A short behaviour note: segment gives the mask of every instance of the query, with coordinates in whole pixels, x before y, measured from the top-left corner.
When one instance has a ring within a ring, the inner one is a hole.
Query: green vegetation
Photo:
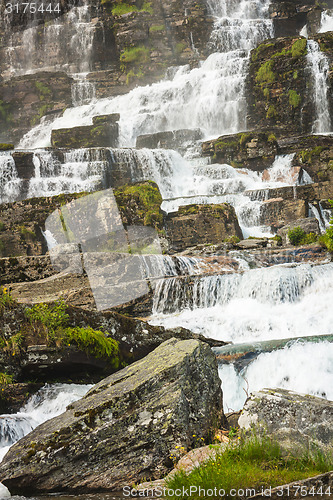
[[[49,97],[50,97],[52,93],[51,89],[41,82],[39,81],[35,81],[35,86],[39,93],[39,96],[40,100],[44,100]]]
[[[330,221],[330,225],[327,229],[325,234],[320,237],[320,242],[326,247],[329,252],[333,253],[333,215]],[[333,209],[333,200],[329,200],[330,203]]]
[[[143,78],[144,77],[144,73],[141,68],[138,72],[133,71],[135,70],[131,70],[127,73],[126,80],[126,84],[128,85],[134,80],[139,80]]]
[[[274,105],[270,105],[267,111],[266,116],[267,119],[275,119],[277,115],[277,113]]]
[[[19,226],[18,230],[19,228],[20,235],[27,239],[36,239],[36,233],[30,229],[26,228],[23,224],[22,226]]]
[[[0,291],[0,317],[1,315],[5,309],[9,309],[13,307],[15,304],[15,302],[10,293],[8,289],[9,288],[3,287]]]
[[[293,73],[293,78],[295,81],[298,77],[298,72],[296,69]]]
[[[135,12],[146,12],[150,14],[153,14],[153,10],[150,2],[145,1],[141,9],[139,9],[134,5],[123,2],[118,0],[115,4],[113,4],[111,11],[114,16],[121,16],[128,13]],[[110,2],[110,0],[101,0],[101,4],[105,6],[109,6]]]
[[[6,227],[4,223],[1,221],[0,222],[0,232],[4,231]]]
[[[275,80],[275,75],[273,71],[273,62],[274,61],[270,60],[262,64],[258,70],[257,74],[256,75],[256,81],[261,84],[270,84],[274,82]]]
[[[303,38],[296,40],[293,44],[291,49],[291,53],[292,57],[297,57],[297,58],[305,55],[307,51],[307,40],[304,38]]]
[[[254,434],[248,437],[240,436],[231,442],[224,452],[217,452],[216,456],[197,468],[187,475],[183,470],[167,480],[167,488],[174,490],[181,488],[189,489],[193,485],[207,490],[217,488],[217,490],[225,490],[225,498],[241,498],[232,494],[231,490],[243,490],[251,488],[259,492],[264,488],[273,487],[316,475],[333,469],[333,458],[330,454],[326,454],[315,448],[311,452],[307,450],[302,453],[293,452],[285,453],[277,442],[267,436],[259,437]],[[198,495],[191,495],[191,499],[196,500],[202,497]],[[167,498],[176,498],[176,496],[171,496]],[[190,498],[186,495],[181,498]]]
[[[300,95],[294,90],[290,90],[289,93],[289,103],[293,108],[297,108],[300,105],[301,101],[302,100]]]
[[[30,328],[23,329],[21,333],[25,338],[32,334],[46,340],[48,345],[60,347],[74,345],[91,356],[106,358],[115,370],[120,366],[119,347],[118,342],[111,338],[109,338],[101,331],[90,328],[68,327],[69,317],[67,313],[67,305],[63,302],[57,302],[53,304],[37,304],[30,308],[26,309],[26,316],[30,323]]]
[[[310,150],[303,150],[300,152],[302,163],[306,163],[311,164],[314,156],[319,156],[321,152],[322,152],[324,148],[322,146],[318,146]]]
[[[14,149],[14,145],[12,144],[0,143],[0,151],[5,151]],[[0,109],[0,113],[1,115],[1,111]]]
[[[183,52],[186,47],[186,44],[182,42],[180,42],[176,44],[175,49],[176,54],[179,55]]]
[[[273,133],[269,135],[268,139],[268,143],[276,143],[277,141],[277,139],[274,133]]]
[[[251,57],[252,62],[254,62],[264,54],[269,48],[274,47],[274,44],[272,43],[261,43],[257,48],[252,50]]]
[[[122,65],[132,63],[144,63],[148,61],[149,59],[150,52],[148,48],[146,47],[140,46],[138,47],[134,47],[125,49],[121,55],[120,58]]]
[[[288,230],[288,238],[291,244],[295,246],[314,243],[318,240],[318,235],[314,233],[306,233],[303,229],[298,226],[293,229]]]
[[[10,107],[11,107],[9,103],[5,103],[4,101],[0,100],[0,119],[1,119],[5,122],[6,122],[10,121]]]
[[[157,186],[154,182],[149,181],[132,185],[128,185],[114,190],[115,197],[123,220],[125,224],[132,225],[141,224],[153,227],[158,230],[162,230],[163,216],[160,207],[162,202],[162,198]]]
[[[13,381],[13,376],[8,374],[5,372],[0,372],[0,385],[7,385],[12,383]]]
[[[161,25],[154,25],[149,28],[150,33],[151,32],[155,32],[164,31],[165,29],[165,25],[163,24]]]

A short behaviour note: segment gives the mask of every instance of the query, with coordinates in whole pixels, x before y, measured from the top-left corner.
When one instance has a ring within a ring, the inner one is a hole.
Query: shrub
[[[297,228],[291,229],[288,232],[288,237],[291,244],[295,246],[314,243],[318,240],[318,235],[315,233],[305,233],[305,231],[299,227],[295,227]]]
[[[13,381],[13,376],[8,374],[5,372],[0,372],[0,385],[7,385],[12,383]]]

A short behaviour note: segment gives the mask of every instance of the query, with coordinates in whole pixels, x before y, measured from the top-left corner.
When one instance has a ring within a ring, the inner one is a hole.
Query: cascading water
[[[84,73],[91,70],[92,53],[94,36],[96,27],[91,21],[91,9],[89,2],[85,1],[79,6],[73,7],[66,14],[46,22],[42,29],[38,24],[28,27],[22,31],[11,32],[9,45],[5,59],[9,63],[2,75],[5,79],[40,71],[53,71],[58,70],[70,73]]]
[[[313,126],[313,133],[331,133],[332,127],[328,97],[329,96],[328,75],[330,70],[328,58],[326,56],[320,49],[319,44],[313,40],[307,40],[307,53],[308,67],[311,74],[313,85],[313,91],[315,107],[315,112],[316,114]]]
[[[321,19],[321,25],[319,31],[319,33],[325,33],[323,32],[333,31],[333,10],[329,10],[322,12]]]
[[[42,423],[64,412],[69,404],[83,397],[93,385],[63,384],[55,384],[53,385],[46,385],[30,398],[26,405],[16,414],[0,415],[0,462],[4,456],[12,445]],[[0,482],[0,498],[2,498],[10,496],[8,490]]]
[[[9,202],[15,200],[19,197],[20,193],[21,181],[18,177],[17,171],[13,157],[9,154],[4,153],[0,153],[0,202],[3,203]]]
[[[64,116],[49,124],[47,134],[44,126],[38,126],[30,131],[21,141],[20,148],[49,146],[51,129],[79,125],[90,124],[93,116],[103,114],[120,112],[120,145],[125,146],[134,146],[136,137],[141,134],[167,130],[186,128],[201,128],[206,136],[237,132],[245,129],[246,104],[244,94],[244,87],[248,64],[249,52],[259,42],[273,35],[273,24],[268,18],[269,1],[265,0],[258,0],[251,2],[244,0],[233,0],[226,3],[216,0],[209,2],[212,13],[217,19],[210,43],[215,52],[196,68],[192,70],[187,66],[181,67],[171,78],[147,87],[138,87],[126,95],[113,98],[99,100],[88,106],[79,107],[65,111]]]

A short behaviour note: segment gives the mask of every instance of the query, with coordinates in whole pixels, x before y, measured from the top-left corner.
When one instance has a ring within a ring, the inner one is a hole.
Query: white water
[[[28,27],[23,31],[12,31],[6,57],[8,65],[2,76],[6,79],[13,77],[41,71],[65,71],[69,73],[82,73],[90,71],[91,67],[93,43],[96,26],[92,23],[89,3],[84,1],[80,7],[73,7],[63,15],[45,23],[42,29],[40,25]]]
[[[38,126],[33,129],[21,140],[20,148],[49,146],[51,129],[90,124],[93,116],[103,114],[119,112],[121,116],[120,121],[120,145],[125,146],[134,146],[136,137],[141,134],[184,128],[201,128],[206,136],[236,132],[245,129],[246,104],[244,94],[244,87],[248,64],[249,52],[259,42],[273,35],[273,24],[268,18],[269,0],[258,0],[251,2],[247,0],[231,0],[225,3],[220,0],[209,1],[212,13],[217,19],[210,43],[213,53],[195,69],[191,70],[186,66],[179,68],[173,77],[150,86],[136,88],[128,94],[108,99],[101,99],[89,105],[66,110],[63,116],[47,126]]]
[[[328,342],[313,344],[297,341],[286,348],[269,353],[262,353],[242,371],[238,372],[232,364],[224,364],[219,366],[219,374],[222,381],[222,385],[225,411],[237,411],[243,407],[248,393],[265,388],[283,388],[306,394],[322,397],[333,401],[333,344]]]
[[[331,9],[330,11],[326,11],[322,12],[321,19],[321,25],[319,31],[319,33],[325,33],[323,32],[333,31],[333,12]]]
[[[0,415],[0,460],[2,460],[10,447],[12,445],[42,423],[64,412],[69,404],[83,397],[93,385],[63,384],[54,384],[52,385],[46,385],[30,398],[26,405],[16,414]],[[0,482],[0,498],[11,496],[7,489]]]
[[[9,202],[17,199],[20,195],[21,181],[18,177],[17,171],[13,157],[8,153],[0,153],[0,202],[3,203]]]
[[[331,132],[332,127],[328,97],[329,93],[328,78],[329,70],[329,61],[325,54],[321,51],[318,43],[313,40],[307,40],[307,53],[308,67],[310,71],[313,84],[313,88],[315,108],[315,120],[313,126],[312,132],[318,134]]]
[[[74,107],[81,106],[89,103],[95,99],[96,89],[95,84],[87,80],[87,73],[80,73],[78,74],[74,74],[72,75],[75,81],[72,85],[71,89],[72,101]]]
[[[178,280],[167,279],[156,289],[154,299],[154,314],[151,320],[152,324],[159,324],[169,328],[181,326],[210,337],[225,341],[230,341],[238,343],[331,333],[333,317],[331,305],[333,298],[333,263],[312,267],[309,263],[295,266],[283,265],[246,271],[242,274],[236,274],[195,278],[193,286],[186,286]]]

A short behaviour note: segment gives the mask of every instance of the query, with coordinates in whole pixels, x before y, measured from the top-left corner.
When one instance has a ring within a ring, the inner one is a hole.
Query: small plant
[[[75,328],[66,328],[61,334],[63,344],[69,345],[74,344],[81,350],[92,356],[99,358],[108,358],[109,362],[115,369],[119,368],[120,363],[119,354],[119,345],[116,340],[106,337],[102,331],[94,330],[90,327],[86,328],[81,328],[77,327]]]
[[[269,60],[262,64],[259,69],[256,76],[256,80],[258,83],[265,84],[270,84],[274,82],[275,80],[275,75],[273,71],[273,61]]]
[[[43,334],[46,338],[47,341],[52,343],[57,338],[57,330],[66,326],[68,322],[69,317],[66,311],[67,307],[64,302],[57,302],[53,305],[45,304],[46,303],[37,304],[30,308],[26,309],[25,313],[36,333]]]
[[[329,252],[333,253],[333,215],[330,221],[330,225],[327,229],[325,234],[320,237],[320,242],[326,247]],[[330,203],[333,209],[333,200],[329,200]]]
[[[5,372],[0,372],[0,385],[7,385],[12,383],[13,381],[13,376],[8,374]]]
[[[15,302],[10,293],[7,287],[2,287],[4,288],[0,289],[0,315],[5,309],[9,309],[12,308],[15,303]]]
[[[288,238],[291,244],[295,246],[310,244],[316,242],[318,239],[318,235],[315,233],[306,233],[303,229],[298,226],[288,231]]]
[[[276,110],[274,105],[270,105],[267,111],[266,116],[267,119],[272,119],[276,118],[277,114]]]

